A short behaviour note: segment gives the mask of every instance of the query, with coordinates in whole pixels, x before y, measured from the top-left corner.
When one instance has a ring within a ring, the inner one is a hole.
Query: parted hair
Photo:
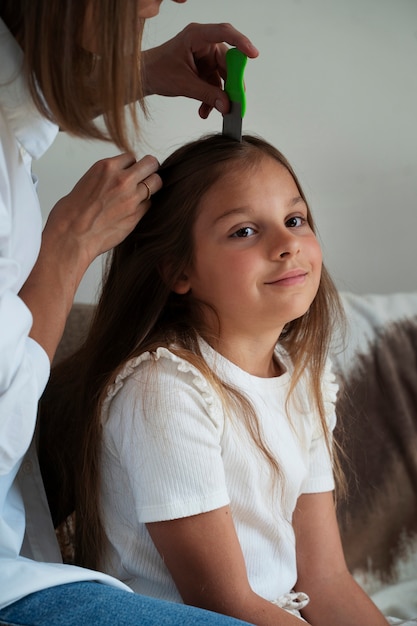
[[[56,483],[48,486],[56,523],[75,507],[77,519],[77,562],[92,567],[100,567],[100,553],[104,536],[101,524],[99,494],[100,466],[101,414],[106,391],[123,365],[131,358],[161,346],[175,346],[176,353],[190,361],[216,386],[229,406],[239,404],[252,437],[279,474],[278,464],[262,441],[261,426],[244,396],[218,379],[205,363],[198,347],[198,336],[208,337],[202,312],[203,303],[196,301],[191,292],[179,296],[172,288],[193,261],[193,228],[202,198],[212,185],[230,171],[246,176],[265,158],[274,159],[291,173],[303,199],[304,195],[296,176],[289,163],[279,151],[261,138],[245,135],[241,143],[214,134],[180,147],[160,166],[163,188],[152,198],[151,207],[131,234],[114,249],[90,331],[85,343],[75,355],[55,368],[41,404],[41,462],[47,475],[52,474]],[[324,266],[317,294],[307,313],[285,325],[279,340],[290,356],[293,364],[292,391],[302,375],[308,376],[311,395],[330,448],[322,391],[322,379],[335,323],[340,320],[342,314],[338,294]],[[314,230],[311,214],[308,210],[308,221]]]
[[[138,2],[134,0],[0,0],[0,15],[24,51],[24,69],[31,94],[36,106],[42,114],[59,125],[61,129],[80,137],[113,141],[122,151],[132,149],[129,137],[129,127],[125,104],[128,104],[134,129],[138,127],[136,100],[142,101],[141,60],[140,50],[144,21],[138,18]],[[99,56],[82,48],[82,34],[87,18],[93,26],[97,49],[102,52]],[[102,112],[105,128],[96,123],[95,119]]]

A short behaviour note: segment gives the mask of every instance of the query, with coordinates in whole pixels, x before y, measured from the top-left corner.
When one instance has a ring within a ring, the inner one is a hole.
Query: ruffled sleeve
[[[335,485],[334,481],[331,456],[328,449],[324,432],[319,417],[315,415],[315,421],[309,453],[309,469],[307,477],[303,485],[302,493],[313,493],[333,490]],[[336,424],[336,417],[335,406],[338,390],[338,385],[329,360],[326,364],[323,379],[322,388],[329,444],[331,447],[332,441],[332,433]]]
[[[327,423],[330,431],[334,430],[336,423],[336,417],[335,406],[339,389],[339,387],[336,381],[336,377],[333,371],[331,362],[329,359],[326,364],[323,380],[323,384],[322,389]]]
[[[105,465],[109,471],[106,484],[120,474],[135,508],[138,521],[144,523],[180,518],[216,509],[229,503],[221,452],[221,445],[224,426],[224,417],[220,399],[196,367],[165,348],[159,348],[154,354],[146,353],[128,362],[109,389],[105,404],[103,424],[104,431]]]

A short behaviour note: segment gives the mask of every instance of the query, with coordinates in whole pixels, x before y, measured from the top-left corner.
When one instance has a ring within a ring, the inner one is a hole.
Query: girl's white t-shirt
[[[236,530],[245,559],[250,584],[255,592],[272,602],[292,589],[296,581],[295,539],[291,522],[297,499],[301,494],[333,490],[334,482],[330,457],[319,420],[311,405],[305,379],[301,380],[290,404],[291,418],[287,416],[285,406],[291,378],[291,361],[277,349],[277,355],[287,372],[276,378],[259,378],[251,375],[225,359],[201,340],[200,345],[206,362],[227,382],[245,394],[259,417],[264,441],[279,463],[281,476],[275,480],[271,467],[248,433],[239,409],[227,416],[221,398],[195,367],[166,348],[159,348],[154,355],[146,353],[127,363],[109,390],[103,413],[103,444],[101,497],[107,541],[104,564],[105,571],[123,580],[137,592],[181,603],[181,598],[165,565],[147,532],[146,523],[190,516],[230,505]],[[328,366],[323,384],[328,428],[330,433],[335,425],[334,405],[338,388]]]

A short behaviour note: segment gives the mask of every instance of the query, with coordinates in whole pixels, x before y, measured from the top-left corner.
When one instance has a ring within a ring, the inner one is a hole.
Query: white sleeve
[[[10,258],[11,225],[9,212],[6,208],[6,200],[1,192],[0,197],[0,475],[6,474],[22,457],[28,448],[35,428],[38,401],[42,393],[49,375],[50,364],[47,356],[43,349],[28,336],[32,323],[31,313],[21,299],[13,292],[13,286],[19,282],[21,269],[16,261]]]
[[[176,357],[166,349],[161,348],[157,350],[158,358],[155,362],[144,360],[125,381],[110,405],[108,417],[104,425],[104,435],[107,459],[111,455],[126,475],[139,523],[145,523],[180,518],[216,509],[229,503],[223,464],[221,444],[224,420],[221,404],[200,373],[187,362]]]

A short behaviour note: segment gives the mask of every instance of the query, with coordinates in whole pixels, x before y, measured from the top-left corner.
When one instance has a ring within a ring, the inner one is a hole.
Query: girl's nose
[[[272,255],[274,258],[285,259],[292,256],[296,255],[300,250],[300,245],[299,238],[290,232],[286,229],[285,233],[280,232],[275,234],[274,240],[272,248]]]
[[[299,247],[298,242],[294,241],[295,242],[292,242],[287,246],[284,248],[286,249],[281,252],[280,253],[280,257],[283,258],[287,256],[291,256],[297,254],[299,251]]]

